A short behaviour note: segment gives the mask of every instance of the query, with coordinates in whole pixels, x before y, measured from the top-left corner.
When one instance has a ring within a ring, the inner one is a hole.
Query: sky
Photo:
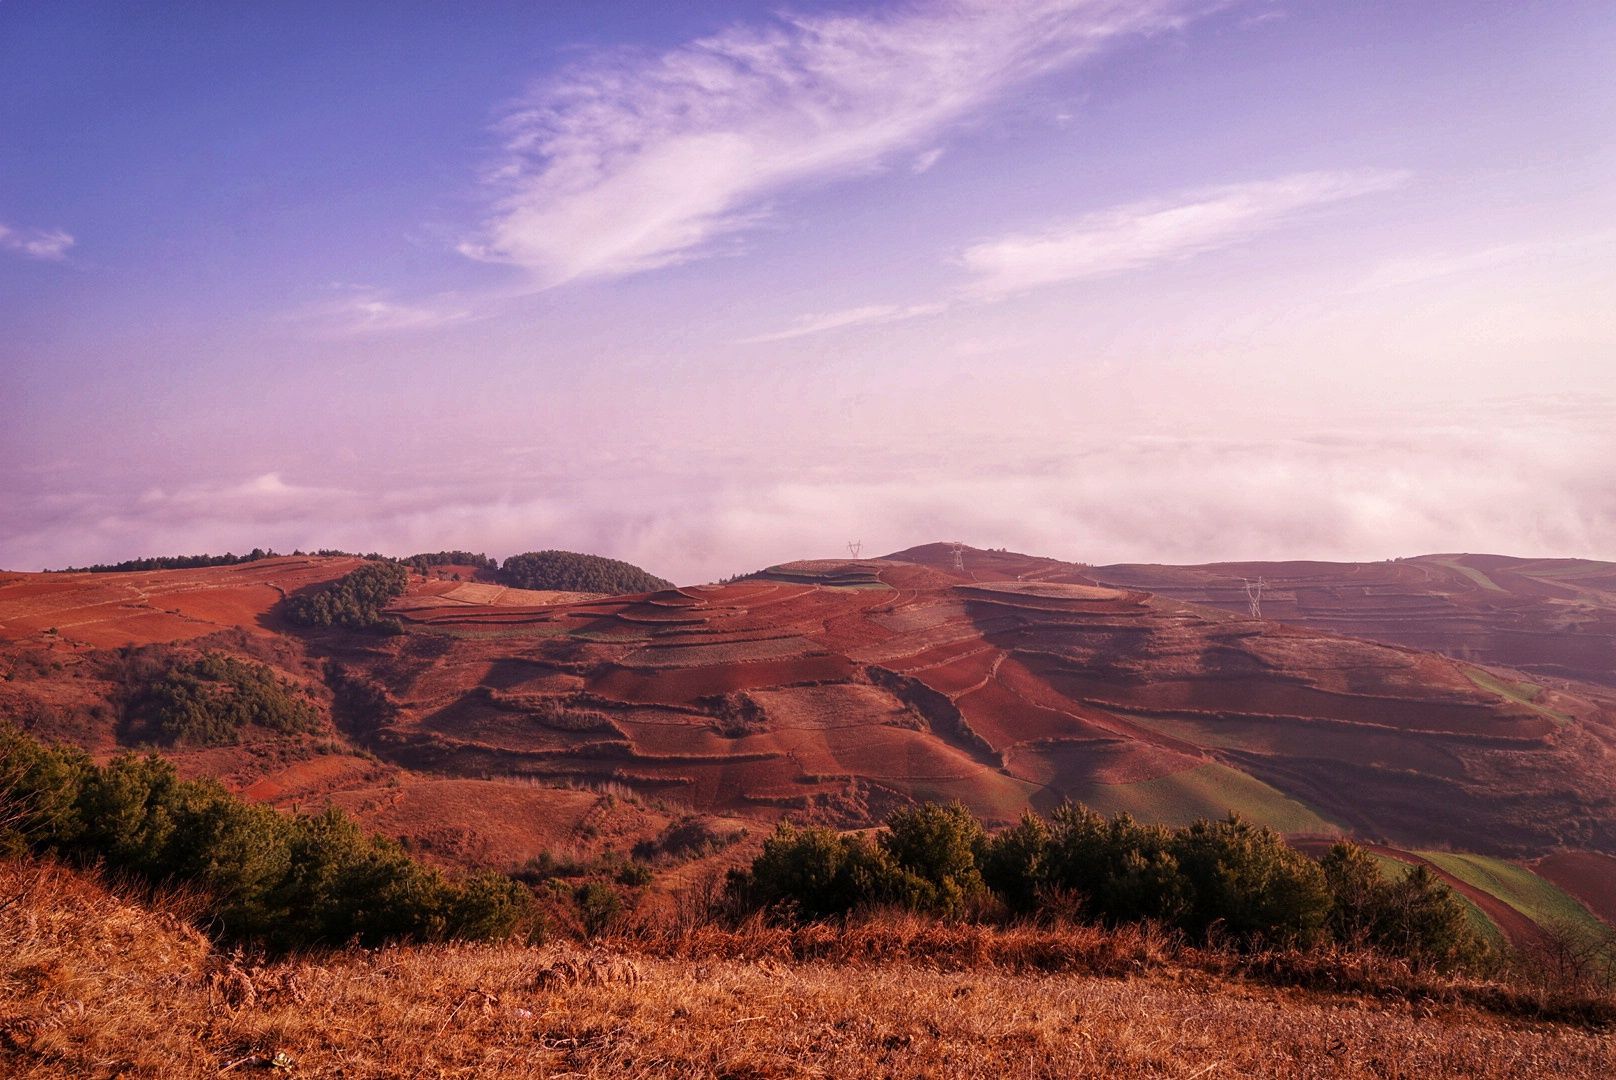
[[[1599,0],[918,0],[889,3],[414,2],[245,4],[0,0],[0,567],[28,570],[161,554],[328,547],[399,554],[462,547],[499,556],[551,546],[624,558],[682,582],[702,582],[780,562],[952,540],[1089,562],[1390,558],[1440,550],[1616,558],[1616,5]]]

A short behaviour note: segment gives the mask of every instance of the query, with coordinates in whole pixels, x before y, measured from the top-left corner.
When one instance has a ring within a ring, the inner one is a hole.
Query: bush
[[[395,939],[500,938],[531,922],[532,897],[518,882],[493,874],[455,881],[409,857],[396,842],[367,834],[338,811],[292,816],[240,800],[212,781],[182,781],[170,764],[154,756],[126,755],[97,767],[80,750],[45,747],[16,731],[0,729],[0,776],[7,778],[6,809],[0,813],[0,849],[51,854],[81,864],[99,863],[156,884],[174,882],[195,886],[210,898],[210,921],[220,937],[282,949],[358,942],[369,945]]]
[[[1269,828],[1256,826],[1232,814],[1221,822],[1198,821],[1174,834],[1168,849],[1177,862],[1190,899],[1179,923],[1194,935],[1203,936],[1215,926],[1239,939],[1261,939],[1268,943],[1310,944],[1321,938],[1332,903],[1325,876],[1317,863],[1286,845],[1282,837]]]
[[[1289,847],[1277,833],[1235,817],[1174,829],[1138,823],[1126,815],[1105,818],[1079,805],[1063,804],[1046,820],[1028,812],[1018,824],[990,837],[974,817],[958,804],[922,806],[896,811],[875,841],[826,829],[781,824],[747,872],[732,872],[727,893],[732,909],[769,911],[807,921],[838,917],[868,906],[893,905],[941,915],[969,914],[990,897],[1014,915],[1074,915],[1109,926],[1150,921],[1179,930],[1198,940],[1224,939],[1238,945],[1311,946],[1327,938],[1444,964],[1467,963],[1480,955],[1458,899],[1439,880],[1418,870],[1393,883],[1382,881],[1372,861],[1350,845],[1339,845],[1320,863]]]
[[[368,563],[317,591],[292,597],[284,603],[287,618],[300,625],[318,627],[340,626],[358,629],[382,628],[396,621],[384,618],[382,611],[388,602],[404,593],[408,583],[408,573],[404,566],[396,562],[377,561]]]
[[[885,852],[860,835],[844,835],[825,827],[798,828],[783,822],[769,839],[749,871],[732,874],[729,891],[745,905],[787,913],[809,920],[844,915],[858,907],[896,899],[899,872]]]
[[[979,853],[987,837],[981,824],[961,804],[946,805],[930,804],[897,810],[888,818],[886,831],[879,837],[878,844],[902,875],[897,883],[906,896],[907,906],[944,915],[961,914],[970,903],[980,899],[986,892],[978,862]]]
[[[556,550],[546,550],[514,555],[505,560],[499,574],[500,581],[508,586],[528,589],[600,593],[616,595],[657,591],[674,587],[671,582],[654,576],[632,564],[599,556]]]
[[[1475,933],[1461,900],[1424,865],[1414,866],[1392,881],[1384,877],[1374,859],[1358,846],[1344,840],[1334,845],[1320,862],[1332,900],[1327,922],[1333,937],[1348,944],[1372,946],[1419,961],[1443,965],[1479,963],[1487,948]]]
[[[1044,857],[1044,889],[1073,896],[1092,919],[1113,924],[1147,919],[1173,924],[1181,920],[1187,905],[1187,885],[1171,847],[1174,834],[1164,827],[1139,824],[1124,813],[1107,819],[1080,805],[1067,804],[1057,808],[1050,818],[1049,848]]]
[[[618,919],[623,907],[619,893],[608,884],[599,881],[582,884],[575,892],[574,899],[585,934],[589,937],[596,937],[606,932]]]

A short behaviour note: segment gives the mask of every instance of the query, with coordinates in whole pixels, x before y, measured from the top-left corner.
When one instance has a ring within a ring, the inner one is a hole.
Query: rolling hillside
[[[1266,618],[1432,651],[1481,663],[1518,669],[1550,684],[1569,679],[1616,688],[1616,564],[1579,559],[1523,559],[1492,555],[1448,554],[1366,563],[1264,562],[1194,566],[1122,565],[1095,567],[1091,574],[1100,580],[1237,612],[1247,611],[1246,581],[1264,580],[1262,611]]]
[[[276,602],[353,569],[352,559],[275,559],[234,567],[99,575],[7,575],[0,583],[0,624],[9,678],[0,685],[0,711],[106,754],[119,745],[105,658],[110,646],[152,641],[245,655],[304,687],[330,720],[318,736],[166,751],[189,773],[218,775],[240,791],[284,805],[330,800],[449,859],[509,862],[570,839],[628,845],[688,810],[735,822],[797,816],[857,828],[912,800],[956,800],[999,823],[1068,798],[1169,823],[1235,810],[1299,837],[1352,834],[1410,849],[1444,848],[1532,858],[1564,848],[1616,854],[1616,697],[1599,684],[1554,680],[1288,622],[1283,604],[1265,600],[1265,620],[1125,582],[1119,571],[989,551],[930,545],[878,559],[789,562],[742,581],[619,597],[561,596],[416,580],[392,609],[404,633],[288,629],[277,620]],[[647,807],[625,825],[592,809],[599,791],[638,794]]]

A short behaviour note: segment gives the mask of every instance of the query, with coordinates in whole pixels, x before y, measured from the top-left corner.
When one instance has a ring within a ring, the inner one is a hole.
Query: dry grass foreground
[[[75,872],[9,861],[0,865],[0,1074],[13,1077],[286,1075],[312,1077],[759,1077],[948,1076],[1607,1077],[1616,1073],[1616,1036],[1605,1030],[1511,1019],[1470,1005],[1283,989],[1169,964],[1117,975],[1010,973],[998,967],[895,961],[710,958],[701,945],[676,957],[565,945],[396,947],[251,967],[221,955],[172,911],[137,906]],[[1116,962],[1134,945],[1102,950]]]

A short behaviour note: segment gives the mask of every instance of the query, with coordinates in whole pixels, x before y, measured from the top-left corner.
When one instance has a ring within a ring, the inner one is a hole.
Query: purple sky
[[[407,3],[196,3],[0,3],[0,567],[23,569],[181,552],[330,546],[378,551],[580,549],[625,558],[682,581],[706,580],[782,560],[955,539],[1088,561],[1386,557],[1441,549],[1616,558],[1616,7],[1603,0],[1246,0],[972,0],[897,4]]]

